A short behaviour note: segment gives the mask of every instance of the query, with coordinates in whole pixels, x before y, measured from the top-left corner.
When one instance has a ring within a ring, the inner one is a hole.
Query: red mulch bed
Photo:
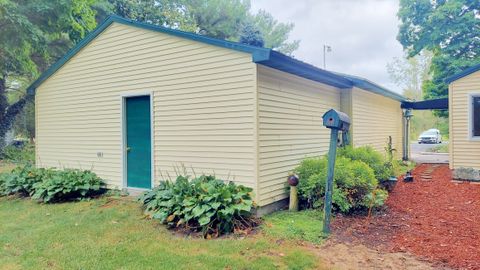
[[[480,269],[480,184],[464,182],[460,183],[452,181],[451,172],[447,165],[422,164],[413,171],[415,181],[408,183],[399,180],[397,185],[387,200],[387,210],[370,217],[347,217],[337,216],[332,225],[335,237],[345,241],[356,242],[390,251],[407,251],[427,260],[435,263],[438,267],[447,266],[460,269]]]

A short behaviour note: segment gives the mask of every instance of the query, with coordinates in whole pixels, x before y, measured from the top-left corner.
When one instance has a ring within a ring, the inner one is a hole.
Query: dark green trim
[[[397,93],[383,87],[379,85],[361,77],[350,75],[339,73],[335,73],[337,74],[344,77],[352,82],[353,86],[384,96],[398,101],[404,101],[408,99],[403,96],[403,95]]]
[[[332,72],[318,68],[314,66],[296,59],[288,56],[276,51],[271,50],[270,57],[268,60],[261,61],[257,61],[257,63],[279,70],[302,77],[311,80],[329,85],[340,88],[351,88],[353,85],[351,81],[336,74]]]
[[[400,101],[406,100],[404,97],[380,86],[365,79],[353,76],[327,71],[278,52],[268,48],[257,47],[239,43],[212,38],[201,35],[139,22],[123,18],[115,15],[111,15],[94,30],[90,33],[73,48],[49,68],[35,81],[27,88],[27,94],[35,95],[36,88],[51,76],[75,55],[114,22],[135,27],[168,34],[212,45],[234,50],[251,54],[253,62],[263,65],[311,80],[340,88],[350,88],[354,86]]]
[[[401,108],[405,109],[422,110],[448,110],[448,102],[449,104],[448,98],[439,98],[441,99],[436,99],[420,101],[406,101],[402,102],[401,107]]]
[[[445,82],[449,84],[452,82],[469,75],[475,72],[480,70],[480,63],[478,64],[466,69],[463,71],[447,78],[446,77]]]

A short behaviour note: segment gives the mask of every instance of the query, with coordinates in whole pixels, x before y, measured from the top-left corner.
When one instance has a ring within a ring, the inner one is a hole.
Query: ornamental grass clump
[[[174,182],[170,181],[161,181],[158,187],[146,192],[138,199],[144,206],[146,214],[171,228],[185,229],[192,232],[201,232],[206,238],[215,237],[224,234],[231,233],[237,230],[242,231],[249,229],[257,224],[250,211],[254,208],[254,203],[252,199],[252,189],[241,185],[237,185],[231,182],[227,183],[212,176],[207,176],[203,175],[193,179],[183,176],[178,176]]]

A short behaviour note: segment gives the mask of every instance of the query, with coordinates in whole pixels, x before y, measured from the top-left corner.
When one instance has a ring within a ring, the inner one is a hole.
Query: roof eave
[[[269,59],[259,61],[255,61],[256,63],[289,73],[295,75],[308,79],[329,85],[340,88],[351,88],[353,83],[349,80],[335,74],[331,72],[324,70],[303,62],[287,56],[275,51],[271,51]]]
[[[400,94],[394,92],[379,85],[361,77],[341,73],[337,72],[334,72],[336,75],[341,76],[351,81],[354,87],[356,87],[367,91],[387,97],[401,102],[407,100],[407,98]]]
[[[386,97],[402,102],[407,100],[407,98],[401,95],[391,91],[371,82],[365,80],[363,81],[354,81],[354,86],[358,87],[358,88],[366,90]]]
[[[475,72],[480,70],[480,63],[478,64],[473,66],[469,68],[468,68],[461,72],[451,76],[445,79],[445,82],[448,84],[452,83],[452,82],[462,78],[471,74]]]

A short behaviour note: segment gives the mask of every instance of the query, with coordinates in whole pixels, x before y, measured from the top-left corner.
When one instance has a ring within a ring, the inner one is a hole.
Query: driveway
[[[448,163],[449,161],[449,154],[447,153],[438,153],[428,152],[428,150],[441,145],[447,145],[448,143],[447,141],[446,143],[438,144],[424,144],[412,143],[410,146],[411,156],[411,160],[415,161],[417,163]]]

